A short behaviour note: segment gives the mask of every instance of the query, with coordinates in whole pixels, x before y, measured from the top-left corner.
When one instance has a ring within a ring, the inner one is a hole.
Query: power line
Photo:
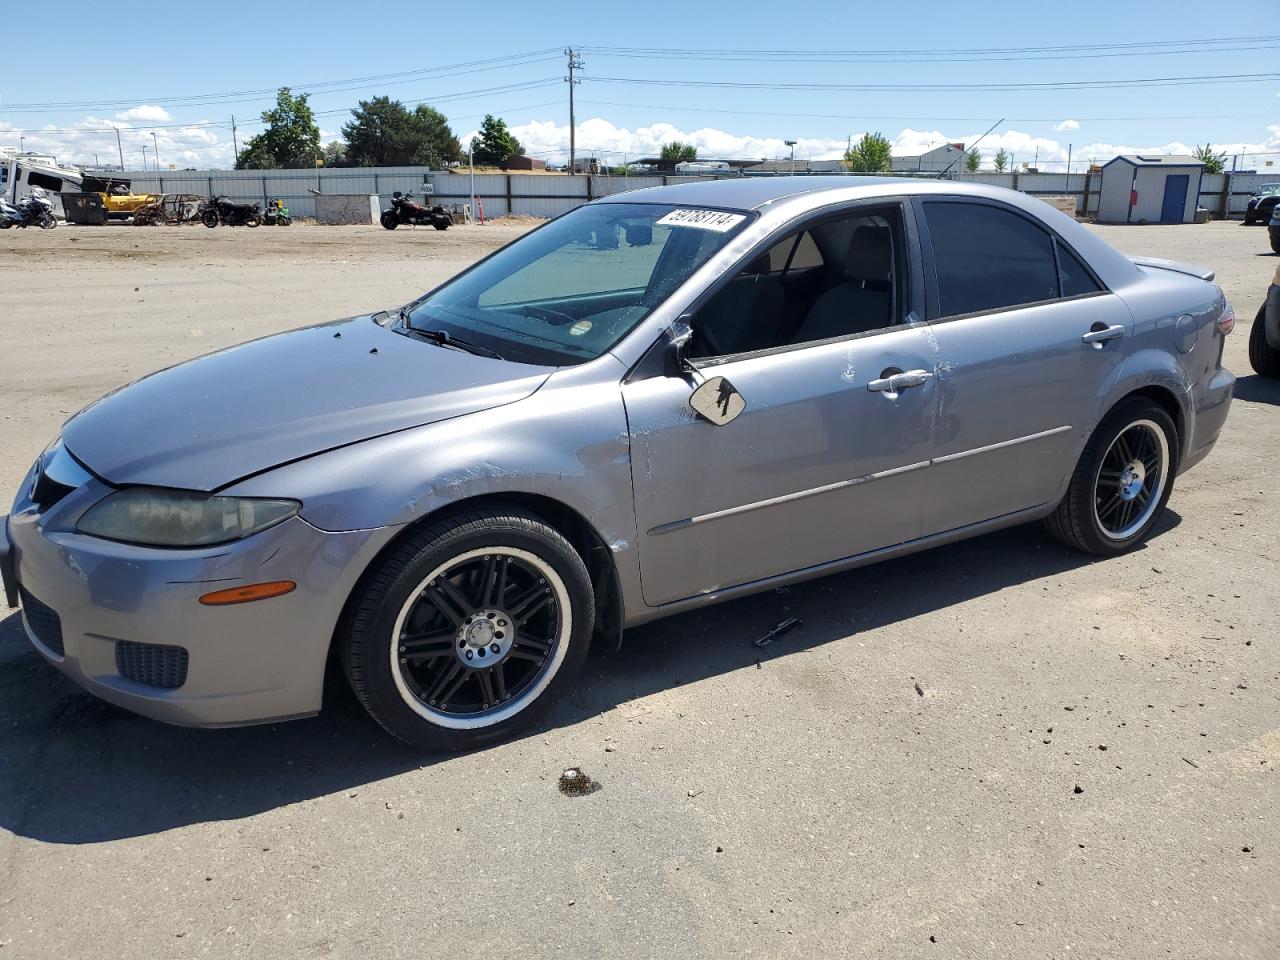
[[[526,54],[453,65],[374,76],[305,84],[280,84],[303,93],[331,93],[423,79],[440,79],[520,66],[532,65],[558,59],[558,50],[552,56],[541,50],[542,56]],[[263,88],[220,94],[203,94],[161,97],[142,97],[125,99],[18,103],[0,107],[4,112],[71,112],[88,109],[110,109],[150,102],[162,102],[174,106],[201,106],[258,101],[274,96],[279,88]]]
[[[1280,48],[1280,43],[1254,43],[1244,45],[1215,47],[1208,50],[1200,47],[1136,51],[1131,50],[1084,53],[1028,54],[957,56],[939,55],[929,52],[890,57],[876,55],[872,52],[847,56],[818,56],[800,51],[786,55],[770,53],[696,51],[652,52],[637,52],[621,49],[587,48],[593,56],[665,61],[753,62],[801,64],[869,64],[1035,62],[1179,55],[1212,53],[1233,53]]]
[[[835,114],[788,111],[762,111],[726,109],[698,106],[624,102],[601,100],[579,101],[583,105],[607,106],[703,113],[717,113],[750,116],[771,116],[845,120],[873,120],[919,122],[988,122],[990,117],[932,117],[884,115]],[[1244,119],[1273,118],[1276,113],[1241,114],[1229,115],[1216,113],[1207,115],[1189,115],[1177,116],[1157,115],[1096,117],[1074,116],[1070,118],[1080,122],[1163,120]],[[1052,117],[1007,117],[1007,122],[1029,123],[1040,122],[1059,122],[1065,118],[1061,115]]]
[[[1200,76],[1040,82],[922,83],[793,83],[726,81],[704,81],[665,78],[655,79],[624,77],[586,77],[588,83],[614,83],[644,85],[734,89],[753,89],[815,91],[837,90],[923,92],[954,91],[982,91],[999,92],[1109,89],[1223,84],[1274,81],[1280,78],[1280,73],[1263,74],[1209,75]]]

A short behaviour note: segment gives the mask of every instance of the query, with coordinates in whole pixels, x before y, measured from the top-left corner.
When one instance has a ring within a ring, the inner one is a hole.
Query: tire
[[[57,224],[56,218],[48,213],[42,215],[38,223],[41,229],[54,229]]]
[[[1141,542],[1160,519],[1171,494],[1178,467],[1179,447],[1177,428],[1168,413],[1155,402],[1140,396],[1123,399],[1098,425],[1082,453],[1062,502],[1044,522],[1049,533],[1064,544],[1091,554],[1110,556],[1124,553]]]
[[[1270,346],[1266,338],[1265,327],[1265,306],[1260,308],[1254,320],[1249,336],[1248,351],[1250,365],[1257,375],[1272,378],[1280,378],[1280,351]]]
[[[247,217],[244,222],[245,227],[255,228],[261,225],[262,219],[260,215],[255,213]]]
[[[512,507],[462,514],[436,522],[407,540],[366,577],[342,632],[342,659],[353,691],[374,719],[394,736],[420,749],[456,751],[480,747],[509,737],[533,724],[575,680],[589,649],[594,621],[594,599],[589,575],[579,554],[558,532],[537,517]]]
[[[432,221],[432,225],[436,230],[441,231],[447,230],[450,226],[450,222],[445,220],[437,219]]]
[[[218,226],[219,220],[216,211],[206,210],[201,215],[201,221],[207,228],[214,228]]]
[[[380,222],[383,227],[388,230],[395,230],[398,225],[398,219],[394,211],[384,211],[380,218]]]
[[[1273,253],[1280,254],[1280,230],[1269,230],[1269,241]]]

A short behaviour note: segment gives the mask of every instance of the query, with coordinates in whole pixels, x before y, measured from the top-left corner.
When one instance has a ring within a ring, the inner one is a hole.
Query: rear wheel
[[[573,683],[590,645],[595,600],[582,558],[559,533],[534,515],[511,509],[469,513],[437,522],[411,538],[371,575],[350,617],[343,657],[352,688],[371,715],[394,736],[423,749],[463,750],[495,742],[528,727]]]
[[[1277,254],[1280,254],[1280,228],[1269,228],[1269,238],[1272,251]]]
[[[248,216],[244,222],[244,225],[250,228],[255,228],[262,224],[262,220],[261,215],[257,213],[253,213]]]
[[[210,210],[205,210],[201,215],[201,220],[204,225],[209,228],[214,228],[218,226],[219,220],[216,211]]]
[[[1254,320],[1249,337],[1248,349],[1250,365],[1257,374],[1267,377],[1280,377],[1280,351],[1270,346],[1267,340],[1265,330],[1265,306],[1260,308]]]
[[[1158,521],[1171,494],[1178,461],[1178,437],[1176,427],[1168,413],[1155,402],[1137,396],[1123,401],[1099,424],[1081,456],[1063,501],[1045,523],[1049,532],[1064,543],[1082,551],[1107,556],[1125,552],[1142,541]]]

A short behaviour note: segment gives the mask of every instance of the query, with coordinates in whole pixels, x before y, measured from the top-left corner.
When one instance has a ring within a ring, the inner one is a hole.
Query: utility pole
[[[147,170],[147,166],[146,155],[147,149],[144,142],[142,146],[142,168],[144,172]]]
[[[231,117],[231,125],[233,137],[233,149],[234,163],[233,165],[238,167],[238,145],[236,133],[236,124],[234,114]]]
[[[158,156],[158,140],[155,132],[153,129],[153,140],[155,161],[157,172],[160,168],[160,162]]]
[[[118,126],[115,130],[117,140],[121,173],[125,168],[120,133]]]
[[[794,174],[795,170],[794,163],[794,154],[795,146],[797,141],[793,140],[784,140],[784,144],[790,148],[789,173]]]
[[[576,123],[574,99],[574,88],[580,81],[575,78],[575,70],[582,68],[584,64],[581,58],[577,56],[572,48],[568,48],[566,52],[568,63],[569,109],[570,140],[569,151],[569,172],[572,176],[576,171]]]

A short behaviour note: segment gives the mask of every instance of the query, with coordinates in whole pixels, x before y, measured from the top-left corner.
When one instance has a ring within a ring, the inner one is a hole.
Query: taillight
[[[1230,334],[1234,328],[1235,321],[1235,317],[1233,309],[1229,303],[1224,306],[1224,310],[1217,321],[1218,330],[1224,335]]]

